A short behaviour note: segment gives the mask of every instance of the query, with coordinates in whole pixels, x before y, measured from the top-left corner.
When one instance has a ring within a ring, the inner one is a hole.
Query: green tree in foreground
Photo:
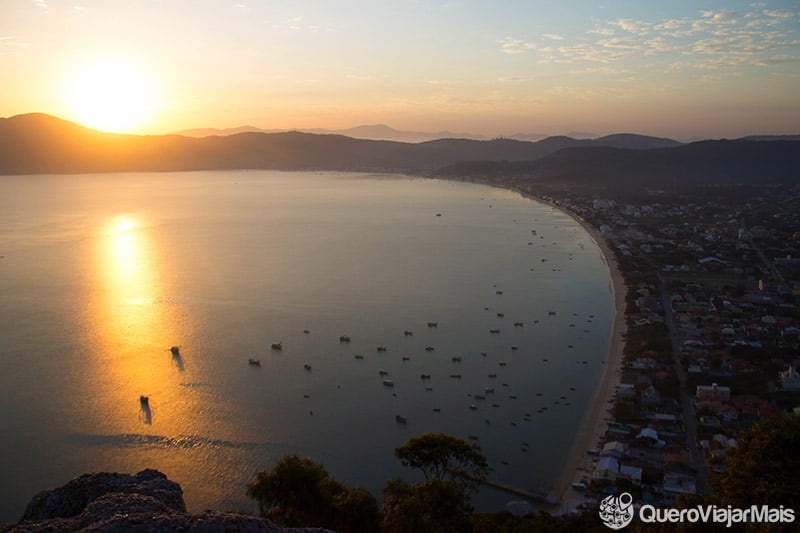
[[[452,436],[440,433],[429,433],[411,438],[402,446],[395,450],[395,454],[400,460],[403,465],[418,469],[422,472],[426,480],[451,480],[459,484],[465,489],[475,489],[476,481],[484,478],[488,470],[488,464],[484,455],[465,441]]]
[[[293,454],[288,454],[279,459],[271,471],[258,472],[256,481],[248,487],[247,494],[258,502],[262,515],[281,525],[291,527],[326,527],[342,533],[368,531],[376,531],[378,526],[378,505],[374,496],[363,488],[349,489],[332,478],[322,465]]]
[[[472,510],[468,493],[476,488],[477,481],[483,478],[488,469],[486,458],[468,443],[453,436],[437,433],[413,437],[395,451],[402,464],[420,470],[425,478],[423,483],[410,484],[398,478],[388,480],[383,490],[384,501],[381,511],[381,530],[385,533],[456,532],[469,530]]]
[[[800,481],[796,475],[800,470],[800,415],[790,415],[763,419],[739,435],[738,445],[730,450],[720,463],[725,468],[722,473],[712,473],[711,482],[713,492],[706,495],[680,495],[677,502],[679,508],[690,508],[707,505],[748,509],[753,505],[766,505],[775,509],[783,506],[797,511],[800,507]],[[737,530],[745,531],[770,532],[795,531],[797,526],[777,523],[740,524]],[[710,525],[702,523],[662,524],[655,531],[699,532],[708,530]]]
[[[453,480],[430,479],[422,483],[410,484],[398,478],[388,480],[383,490],[384,501],[381,513],[381,532],[386,533],[412,533],[423,532],[430,533],[467,531],[470,526],[471,508],[468,497],[462,487]]]
[[[775,507],[783,505],[789,508],[800,509],[800,421],[800,415],[792,415],[762,419],[740,435],[737,446],[731,450],[725,458],[726,473],[711,477],[716,499],[722,504],[745,508],[754,504]]]

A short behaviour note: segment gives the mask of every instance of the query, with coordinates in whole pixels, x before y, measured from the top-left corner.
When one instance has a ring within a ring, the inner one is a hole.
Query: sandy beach
[[[571,484],[588,476],[591,471],[593,457],[587,454],[587,450],[597,446],[606,431],[613,399],[620,382],[622,360],[624,344],[624,335],[627,327],[625,314],[626,304],[625,282],[617,263],[615,255],[608,242],[598,230],[575,214],[559,206],[553,205],[578,221],[600,247],[610,271],[615,308],[615,315],[611,333],[605,372],[594,398],[591,411],[585,414],[562,476],[552,490],[552,494],[558,498],[559,504],[554,514],[568,513],[577,507],[584,499],[583,493],[572,490]]]

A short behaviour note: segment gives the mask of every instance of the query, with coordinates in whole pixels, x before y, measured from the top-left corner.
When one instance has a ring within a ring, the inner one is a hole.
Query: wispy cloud
[[[15,36],[5,35],[0,35],[0,56],[7,55],[17,55],[22,53],[26,49],[30,47],[30,43],[18,40]]]
[[[641,45],[636,39],[628,38],[615,37],[615,38],[599,40],[597,44],[603,47],[608,48],[640,49]]]
[[[707,23],[712,24],[734,24],[737,22],[736,13],[728,11],[702,11],[701,13]]]
[[[767,67],[768,66],[778,65],[785,64],[793,64],[800,63],[800,58],[795,56],[783,55],[779,55],[768,58],[754,60],[753,63],[754,65]]]
[[[498,78],[498,81],[505,82],[520,82],[531,81],[536,79],[536,75],[532,74],[526,75],[515,75],[505,76]]]
[[[295,32],[303,32],[312,33],[329,32],[335,30],[329,25],[327,25],[323,22],[316,21],[312,22],[303,14],[298,14],[289,17],[275,20],[267,20],[266,24],[275,30]]]
[[[503,53],[510,54],[519,54],[537,47],[534,43],[517,38],[511,37],[505,37],[500,43],[500,48]]]
[[[656,53],[664,53],[679,50],[679,46],[669,41],[663,36],[658,36],[643,42],[647,49],[645,53],[648,55],[652,55]]]
[[[585,68],[584,72],[592,73],[605,74],[617,75],[624,74],[629,74],[632,72],[627,69],[620,69],[607,66],[603,65],[604,66]]]
[[[632,34],[633,33],[639,35],[645,35],[649,32],[652,25],[647,22],[628,19],[620,19],[611,23]]]
[[[796,16],[796,14],[788,10],[764,10],[762,13],[768,17],[775,18],[783,20],[787,20]]]
[[[563,58],[563,62],[586,61],[586,62],[609,63],[628,57],[632,57],[636,52],[629,47],[633,44],[628,45],[622,41],[616,41],[614,42],[606,42],[599,47],[586,44],[559,47],[558,50],[561,54]],[[556,60],[553,62],[560,62]]]
[[[606,36],[610,36],[615,35],[615,30],[614,30],[610,28],[593,28],[595,29],[588,30],[587,33],[590,34],[594,34]]]
[[[547,33],[548,34],[543,34],[542,37],[552,40],[555,40],[560,41],[565,39],[565,37],[561,35],[557,34]]]
[[[556,47],[535,45],[523,38],[508,38],[502,42],[502,52],[515,54],[535,48],[540,63],[570,63],[581,62],[608,63],[638,61],[637,68],[658,69],[665,73],[687,68],[716,70],[749,64],[759,66],[788,64],[787,57],[797,57],[799,53],[777,56],[773,52],[800,46],[800,27],[794,23],[800,11],[787,9],[765,9],[763,4],[751,4],[752,11],[740,13],[730,10],[701,10],[695,17],[671,18],[660,20],[639,20],[631,18],[617,18],[589,29],[581,36],[570,39],[558,34],[560,44]],[[546,34],[541,38],[556,40],[554,35]],[[679,61],[676,56],[682,56],[689,59]]]

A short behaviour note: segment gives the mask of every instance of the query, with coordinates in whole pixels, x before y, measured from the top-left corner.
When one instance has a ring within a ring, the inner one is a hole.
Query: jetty
[[[541,491],[525,490],[517,488],[498,482],[486,479],[481,480],[475,480],[481,484],[488,486],[513,494],[521,496],[527,499],[553,506],[558,505],[558,499],[554,494]]]
[[[478,478],[470,475],[464,472],[453,469],[447,469],[450,473],[477,483],[483,485],[498,489],[508,493],[524,497],[529,500],[553,506],[558,505],[559,501],[558,497],[552,493],[546,493],[542,491],[521,489],[508,485],[504,483],[484,478]]]

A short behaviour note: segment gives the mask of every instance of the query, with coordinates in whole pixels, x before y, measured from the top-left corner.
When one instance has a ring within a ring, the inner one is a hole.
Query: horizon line
[[[34,115],[39,115],[70,123],[86,129],[102,133],[135,136],[162,136],[177,135],[187,137],[201,138],[209,136],[229,136],[241,133],[289,133],[294,132],[323,135],[327,134],[348,136],[356,139],[414,143],[445,139],[464,139],[488,141],[505,139],[526,142],[535,142],[556,137],[566,137],[578,140],[596,140],[612,136],[629,135],[669,140],[685,144],[706,141],[747,139],[753,137],[800,137],[800,133],[752,133],[738,137],[718,136],[706,136],[674,137],[629,131],[616,131],[612,133],[601,133],[574,131],[563,133],[555,133],[517,132],[509,134],[492,135],[469,132],[457,132],[446,129],[440,129],[435,131],[398,129],[385,123],[379,122],[340,128],[311,127],[265,128],[248,124],[231,127],[223,127],[209,126],[186,128],[157,133],[149,132],[103,130],[85,125],[77,121],[40,111],[31,111],[0,118],[6,120]],[[344,132],[368,128],[385,128],[399,135],[430,137],[423,141],[405,140],[388,137],[361,137],[348,135]],[[204,130],[219,132],[206,135],[192,135],[191,132],[200,132]],[[435,137],[439,134],[452,134],[453,136]]]

